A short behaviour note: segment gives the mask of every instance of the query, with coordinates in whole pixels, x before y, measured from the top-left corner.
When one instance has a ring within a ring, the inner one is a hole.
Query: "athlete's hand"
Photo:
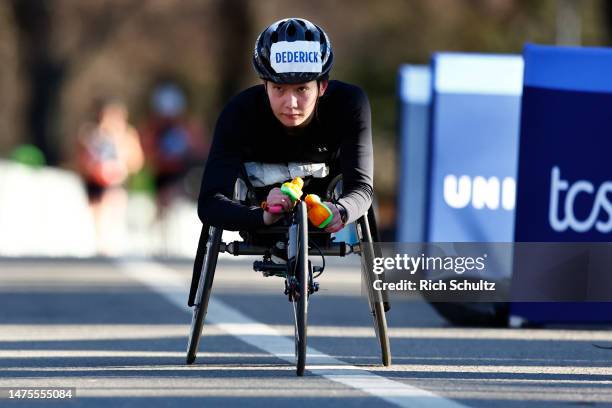
[[[330,233],[334,233],[340,231],[345,226],[342,220],[340,212],[335,204],[328,202],[323,203],[332,211],[333,217],[329,224],[325,227],[325,231]]]
[[[270,225],[276,222],[283,217],[283,213],[291,210],[293,206],[293,202],[291,200],[288,196],[281,192],[280,188],[276,187],[269,191],[269,193],[266,199],[266,204],[268,208],[275,207],[281,208],[281,211],[278,213],[273,213],[269,211],[264,211],[263,217],[265,225]]]
[[[280,207],[282,212],[288,212],[292,209],[294,204],[290,197],[283,193],[280,188],[276,187],[269,191],[266,201],[268,208],[276,207]]]

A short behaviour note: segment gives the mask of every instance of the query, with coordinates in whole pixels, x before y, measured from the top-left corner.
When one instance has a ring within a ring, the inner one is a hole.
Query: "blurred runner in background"
[[[95,122],[87,123],[81,126],[78,137],[77,158],[78,169],[84,180],[91,208],[96,224],[98,252],[103,255],[120,255],[125,249],[127,194],[124,184],[130,175],[140,171],[144,162],[144,155],[137,132],[128,122],[128,111],[124,103],[116,99],[95,102]]]
[[[209,146],[204,139],[202,127],[198,123],[187,119],[187,103],[185,94],[179,86],[171,82],[163,82],[154,88],[151,99],[152,112],[141,131],[143,143],[147,164],[151,169],[155,181],[158,218],[163,218],[175,199],[181,197],[197,197],[197,192],[189,191],[186,180],[190,170],[197,166],[202,170]],[[201,170],[196,178],[199,182],[201,175]]]

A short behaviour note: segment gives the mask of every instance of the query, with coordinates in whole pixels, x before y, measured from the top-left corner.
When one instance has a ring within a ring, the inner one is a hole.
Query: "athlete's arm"
[[[240,174],[242,166],[242,154],[239,148],[240,144],[240,131],[237,126],[241,121],[236,119],[238,115],[238,108],[236,103],[230,103],[224,110],[217,121],[210,153],[208,157],[202,181],[198,204],[198,215],[202,222],[228,230],[247,230],[259,228],[264,226],[263,209],[254,206],[250,207],[233,201],[232,197],[236,179]]]
[[[370,104],[366,95],[362,90],[357,88],[349,99],[350,103],[348,107],[348,120],[350,124],[342,140],[340,160],[343,177],[343,193],[338,202],[346,211],[346,224],[350,223],[366,213],[371,205],[373,197],[373,157]]]

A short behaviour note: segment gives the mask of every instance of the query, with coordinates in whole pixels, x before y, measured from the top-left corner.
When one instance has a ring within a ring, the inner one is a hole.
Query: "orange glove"
[[[320,228],[325,228],[325,232],[336,233],[344,227],[340,211],[336,205],[330,202],[321,202],[319,196],[312,194],[308,194],[305,199],[308,209],[308,217],[312,224]]]

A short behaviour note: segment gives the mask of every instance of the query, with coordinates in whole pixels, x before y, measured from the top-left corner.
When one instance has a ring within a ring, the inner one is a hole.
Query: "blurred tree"
[[[604,22],[606,29],[606,45],[612,46],[612,2],[608,1],[603,1],[601,6],[603,10]]]
[[[556,33],[556,44],[561,45],[580,45],[582,41],[581,30],[582,11],[583,5],[581,1],[575,0],[557,0],[556,11],[557,16]]]
[[[254,43],[252,31],[252,20],[250,2],[246,0],[217,0],[216,4],[219,22],[217,38],[220,46],[218,57],[219,86],[218,99],[221,107],[239,90],[250,71],[250,52]]]
[[[25,77],[27,88],[25,115],[26,121],[25,128],[26,138],[40,149],[45,155],[49,164],[56,165],[62,160],[61,138],[58,134],[60,128],[59,123],[61,117],[60,104],[62,89],[75,61],[94,57],[108,40],[113,32],[121,28],[139,6],[139,2],[131,2],[119,7],[103,7],[94,18],[87,16],[87,27],[74,43],[72,52],[62,54],[63,49],[55,41],[56,33],[63,29],[62,24],[67,23],[57,17],[56,8],[60,8],[62,2],[55,0],[10,0],[17,28],[21,71]]]
[[[57,144],[52,143],[53,138],[51,133],[55,127],[49,124],[58,116],[58,112],[60,89],[65,76],[66,68],[65,63],[54,58],[50,46],[51,35],[54,24],[50,10],[53,6],[53,0],[12,0],[11,3],[17,25],[21,70],[29,79],[29,84],[26,113],[25,115],[27,122],[25,130],[30,141],[44,153],[50,164],[56,164],[58,157]]]
[[[21,140],[22,119],[20,110],[18,109],[22,91],[21,82],[18,74],[17,59],[18,48],[16,38],[16,32],[14,18],[12,10],[8,2],[0,2],[0,89],[2,92],[2,101],[0,104],[0,157],[7,155]]]

